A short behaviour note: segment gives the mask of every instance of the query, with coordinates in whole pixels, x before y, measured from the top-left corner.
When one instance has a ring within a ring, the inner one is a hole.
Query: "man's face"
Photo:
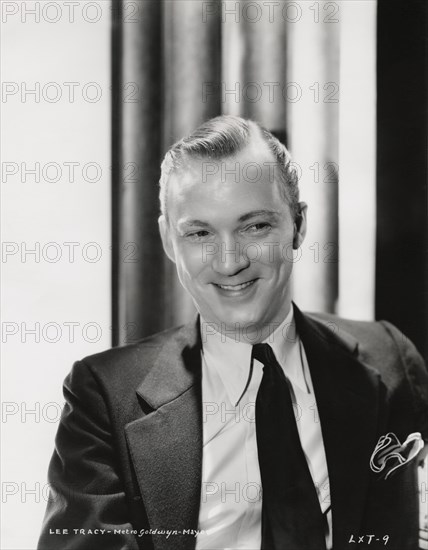
[[[296,229],[289,207],[280,195],[277,184],[273,180],[273,158],[264,143],[254,142],[233,158],[213,161],[191,159],[185,167],[170,178],[167,198],[169,223],[161,215],[160,228],[166,254],[176,263],[179,280],[192,297],[204,321],[214,324],[217,330],[243,333],[251,340],[259,331],[270,332],[286,317],[290,307],[290,278],[293,262],[293,247],[299,246],[304,237],[306,206],[302,204],[302,221]]]

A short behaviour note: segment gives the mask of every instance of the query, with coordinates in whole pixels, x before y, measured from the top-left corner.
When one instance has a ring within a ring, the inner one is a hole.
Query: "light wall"
[[[302,200],[308,203],[308,229],[306,238],[296,258],[294,274],[294,299],[301,309],[312,311],[331,311],[345,317],[363,320],[374,320],[376,215],[376,40],[377,0],[348,0],[344,2],[318,2],[305,6],[316,11],[290,28],[288,40],[288,65],[289,79],[305,92],[299,100],[288,104],[290,145],[293,157],[302,173],[300,184]]]
[[[74,360],[109,347],[111,342],[110,281],[110,1],[97,2],[1,2],[2,38],[2,205],[2,242],[3,296],[2,325],[2,548],[24,550],[36,547],[47,498],[46,474],[63,401],[62,383]]]

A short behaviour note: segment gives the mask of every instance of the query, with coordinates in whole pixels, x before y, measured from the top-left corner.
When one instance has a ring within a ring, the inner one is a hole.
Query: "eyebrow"
[[[198,227],[208,227],[211,225],[207,223],[197,219],[192,219],[194,220],[179,220],[177,224],[179,226],[183,225],[187,227],[197,226]]]
[[[276,211],[270,210],[257,210],[245,214],[240,217],[238,221],[240,222],[244,222],[255,217],[262,216],[266,216],[272,219],[273,218],[277,219],[280,215],[280,213]]]
[[[249,220],[259,216],[265,216],[271,219],[276,219],[280,216],[280,212],[271,210],[262,209],[249,212],[239,217],[238,222],[241,223]],[[205,228],[209,228],[210,224],[206,222],[196,219],[192,219],[190,220],[179,220],[177,225],[179,226],[183,225],[187,227],[193,227],[193,226]]]

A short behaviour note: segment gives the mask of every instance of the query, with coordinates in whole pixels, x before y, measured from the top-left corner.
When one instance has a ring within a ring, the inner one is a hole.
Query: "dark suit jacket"
[[[39,544],[39,550],[84,549],[178,550],[195,548],[195,536],[186,530],[197,530],[201,488],[202,432],[201,367],[199,326],[198,322],[151,336],[138,343],[96,354],[76,363],[64,384],[66,403],[57,434],[55,451],[49,469],[51,495]],[[334,550],[385,547],[382,537],[389,535],[387,550],[413,550],[417,547],[418,529],[416,459],[387,480],[369,470],[370,457],[380,436],[393,431],[402,442],[411,432],[420,431],[428,441],[428,377],[421,358],[412,344],[392,324],[348,321],[331,316],[304,315],[295,307],[296,324],[306,352],[313,382],[322,429],[330,480]],[[365,538],[358,544],[358,537],[374,534],[378,540]],[[155,533],[156,530],[176,530],[178,534]],[[105,534],[96,533],[95,529],[105,529]],[[73,530],[85,529],[84,535]]]

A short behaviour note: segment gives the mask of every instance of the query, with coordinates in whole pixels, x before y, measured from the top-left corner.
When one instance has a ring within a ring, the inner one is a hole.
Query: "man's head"
[[[162,214],[158,220],[165,250],[169,258],[176,263],[179,279],[191,296],[204,321],[214,323],[218,330],[236,331],[254,343],[257,334],[264,337],[284,319],[290,307],[290,278],[293,262],[293,250],[300,246],[306,232],[306,204],[298,202],[298,184],[296,172],[291,166],[289,152],[272,134],[252,121],[230,116],[221,116],[206,122],[189,136],[176,143],[166,155],[162,167],[160,198]]]

